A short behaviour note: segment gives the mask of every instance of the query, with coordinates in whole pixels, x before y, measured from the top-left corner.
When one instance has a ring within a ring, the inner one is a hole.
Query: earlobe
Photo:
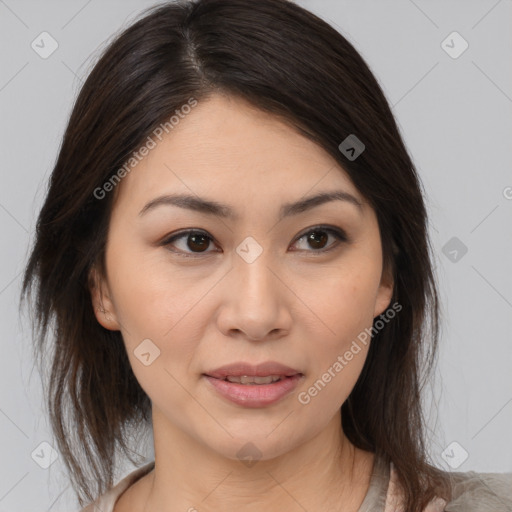
[[[382,277],[377,294],[374,313],[374,318],[382,314],[390,305],[393,296],[394,288],[394,281],[392,276],[388,273],[382,275]]]
[[[110,292],[106,280],[101,274],[96,267],[92,267],[89,272],[88,281],[94,313],[98,322],[105,328],[109,330],[120,330],[115,311],[114,305],[111,299]]]

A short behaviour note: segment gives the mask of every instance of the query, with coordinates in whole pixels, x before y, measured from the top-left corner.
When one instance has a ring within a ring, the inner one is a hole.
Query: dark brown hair
[[[120,332],[107,331],[95,320],[87,276],[94,263],[103,264],[105,244],[114,193],[99,199],[93,193],[121,168],[154,130],[192,97],[201,102],[216,92],[241,97],[262,110],[274,114],[317,143],[338,162],[377,213],[385,265],[394,275],[393,300],[403,306],[399,314],[373,337],[365,365],[355,387],[341,409],[343,430],[354,445],[392,461],[406,495],[406,511],[419,512],[442,486],[441,474],[427,461],[420,394],[435,361],[439,325],[438,297],[432,268],[426,212],[421,184],[382,90],[361,56],[339,32],[311,13],[287,0],[194,0],[160,4],[152,8],[110,43],[82,86],[70,117],[37,224],[36,239],[24,274],[23,297],[32,299],[34,315],[35,347],[41,368],[45,349],[50,349],[51,370],[48,381],[48,404],[52,426],[81,505],[96,498],[112,485],[118,453],[131,458],[130,436],[150,423],[150,402],[132,372]],[[337,147],[352,133],[365,144],[364,153],[350,161]]]

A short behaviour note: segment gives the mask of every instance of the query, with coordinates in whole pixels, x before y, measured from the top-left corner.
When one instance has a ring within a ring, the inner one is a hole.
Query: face
[[[150,399],[159,422],[226,457],[235,459],[241,446],[251,441],[266,459],[281,455],[319,434],[334,419],[355,384],[363,366],[369,346],[360,335],[389,306],[393,284],[383,276],[381,243],[376,216],[340,166],[321,148],[279,120],[238,99],[218,95],[198,104],[117,185],[106,250],[106,275],[95,274],[98,283],[91,290],[98,321],[107,329],[120,330],[136,377]],[[280,377],[276,383],[229,383],[215,370],[233,364],[225,373]],[[240,362],[254,366],[271,362],[286,366],[290,372],[280,367],[239,367]],[[311,196],[336,193],[335,198],[305,202]],[[171,201],[170,196],[189,195],[191,200]]]

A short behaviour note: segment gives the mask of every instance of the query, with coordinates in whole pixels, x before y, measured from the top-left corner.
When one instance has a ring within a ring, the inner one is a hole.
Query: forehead
[[[214,95],[190,109],[188,114],[180,116],[172,128],[158,138],[153,135],[150,150],[123,179],[117,193],[138,203],[165,192],[180,191],[199,195],[221,197],[233,203],[284,198],[296,198],[318,189],[341,188],[364,202],[362,198],[344,170],[326,151],[282,120],[251,105],[243,99],[221,95]]]

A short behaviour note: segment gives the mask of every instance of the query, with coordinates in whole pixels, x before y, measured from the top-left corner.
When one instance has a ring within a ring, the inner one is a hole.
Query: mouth
[[[223,380],[228,382],[241,384],[244,385],[265,385],[272,384],[279,381],[283,380],[290,377],[282,375],[258,376],[250,376],[245,375],[241,376],[228,376]]]
[[[240,382],[235,379],[245,379],[246,383],[265,384],[269,382],[264,382],[259,378],[270,379],[276,381],[285,377],[290,377],[301,373],[300,371],[289,366],[284,365],[280,363],[271,361],[254,365],[254,364],[243,362],[237,362],[229,364],[207,372],[204,375],[224,380],[229,378],[233,382]]]
[[[278,402],[293,391],[304,377],[304,374],[292,368],[273,362],[253,366],[246,363],[236,363],[208,372],[202,375],[211,385],[213,389],[225,399],[231,402],[244,407],[264,407]]]

